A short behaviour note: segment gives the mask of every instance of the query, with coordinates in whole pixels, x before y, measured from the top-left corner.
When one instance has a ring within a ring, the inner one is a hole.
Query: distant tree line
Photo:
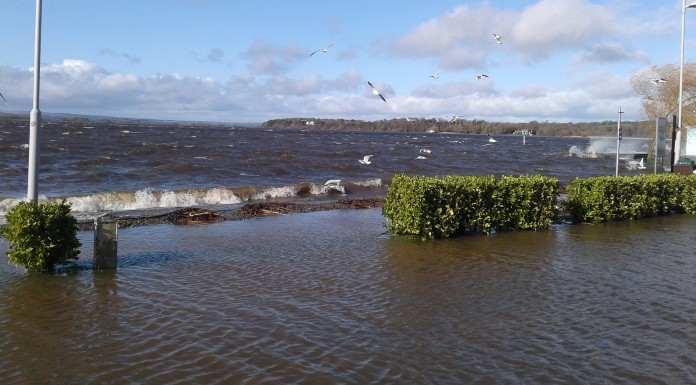
[[[616,136],[618,121],[612,121],[573,123],[563,123],[544,121],[532,121],[525,123],[492,122],[481,120],[454,119],[450,120],[440,119],[429,119],[407,118],[373,121],[368,121],[348,119],[325,119],[286,118],[265,121],[260,127],[270,129],[296,129],[319,130],[350,131],[406,132],[423,133],[429,132],[446,133],[479,134],[500,135],[520,135],[523,130],[533,135],[546,136]],[[653,123],[639,121],[621,121],[623,137],[652,137],[654,132]]]

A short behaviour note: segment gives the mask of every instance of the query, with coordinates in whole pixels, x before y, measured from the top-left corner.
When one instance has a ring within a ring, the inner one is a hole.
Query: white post
[[[685,146],[682,146],[682,133],[683,129],[682,124],[683,80],[684,54],[685,26],[685,20],[686,10],[689,8],[696,8],[696,1],[692,2],[687,7],[686,0],[683,0],[682,13],[681,47],[680,50],[680,75],[679,86],[678,109],[678,123],[675,141],[675,150],[674,148],[675,155],[674,164],[676,164],[680,158],[685,155]]]
[[[619,116],[617,130],[617,135],[616,156],[616,163],[615,176],[618,176],[619,163],[620,143],[622,139],[621,121],[621,117],[622,111],[620,106],[618,112]]]
[[[33,106],[30,115],[29,159],[28,160],[28,181],[27,198],[35,203],[38,203],[38,176],[40,135],[41,123],[41,113],[39,107],[40,63],[41,35],[41,8],[42,10],[41,0],[36,0],[36,7],[35,42],[34,70],[34,83]]]

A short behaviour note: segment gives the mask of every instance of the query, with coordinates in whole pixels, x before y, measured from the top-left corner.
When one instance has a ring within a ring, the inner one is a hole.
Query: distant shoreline
[[[259,123],[245,123],[202,121],[189,121],[81,115],[58,113],[42,113],[42,121],[69,121],[78,123],[103,122],[122,122],[128,124],[135,124],[145,122],[164,125],[228,126],[269,129],[285,129],[343,131],[392,132],[410,133],[516,135],[523,130],[535,136],[578,137],[610,137],[616,135],[617,121],[608,120],[595,122],[556,122],[532,120],[528,122],[500,122],[477,119],[466,119],[459,117],[450,119],[438,118],[398,118],[369,121],[350,119],[327,119],[298,117],[274,119]],[[643,121],[622,121],[622,128],[624,137],[650,138],[654,136],[654,123]],[[30,116],[15,112],[0,112],[0,120],[25,120],[28,126]]]

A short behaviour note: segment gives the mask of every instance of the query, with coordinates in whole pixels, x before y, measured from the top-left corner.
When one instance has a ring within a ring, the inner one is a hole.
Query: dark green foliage
[[[70,212],[70,205],[63,202],[59,203],[55,202],[38,204],[31,202],[21,202],[10,209],[6,216],[8,225],[3,229],[3,236],[8,239],[11,251],[7,252],[8,260],[16,266],[24,266],[29,272],[49,272],[54,270],[55,265],[69,263],[77,260],[81,244],[77,238],[77,221]]]
[[[664,215],[681,209],[681,201],[685,200],[694,202],[692,197],[682,198],[685,181],[688,179],[675,174],[661,174],[657,175],[645,175],[629,177],[600,177],[574,180],[568,187],[568,197],[566,206],[572,219],[577,222],[586,222],[597,223],[607,221],[629,220]]]
[[[496,224],[497,230],[535,230],[548,228],[556,218],[558,209],[557,204],[557,199],[559,191],[559,184],[557,179],[540,176],[509,177],[503,176],[498,183],[494,200],[498,206],[495,211],[497,215]]]
[[[539,176],[514,178],[505,177],[498,181],[492,176],[481,177],[469,176],[446,176],[442,178],[412,177],[397,175],[388,189],[382,213],[389,221],[386,226],[391,233],[406,235],[416,235],[423,239],[442,238],[460,234],[489,234],[493,231],[522,230],[535,230],[548,228],[556,216],[556,198],[558,194],[558,180]]]
[[[680,178],[681,182],[681,190],[679,196],[679,205],[682,210],[686,213],[691,214],[696,214],[696,174],[691,176],[683,177]]]

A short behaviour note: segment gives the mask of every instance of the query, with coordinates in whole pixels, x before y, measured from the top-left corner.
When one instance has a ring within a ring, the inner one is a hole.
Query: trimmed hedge
[[[558,194],[559,186],[557,179],[540,176],[504,177],[499,180],[492,176],[481,177],[471,176],[446,176],[442,178],[422,177],[410,177],[403,175],[396,175],[388,189],[382,213],[389,221],[386,225],[389,232],[405,235],[417,235],[423,239],[442,238],[460,234],[489,234],[493,231],[526,230],[535,230],[548,228],[555,219],[557,212],[556,198]]]
[[[439,178],[396,175],[388,189],[382,214],[388,221],[385,226],[389,232],[401,235],[414,235],[424,239],[443,238],[461,234],[489,234],[494,231],[535,230],[546,229],[559,218],[559,185],[557,179],[540,176],[503,177],[499,180],[492,176],[481,177],[469,176],[447,176]],[[682,176],[675,174],[648,174],[632,177],[599,177],[574,180],[567,188],[567,199],[560,204],[574,222],[601,222],[639,219],[680,212],[696,214],[696,176]]]
[[[684,212],[695,213],[696,209],[696,177],[691,176],[685,177],[675,174],[658,174],[627,177],[599,177],[574,180],[568,187],[568,196],[566,207],[573,221],[597,223],[608,221],[630,220],[665,215],[675,212]]]

